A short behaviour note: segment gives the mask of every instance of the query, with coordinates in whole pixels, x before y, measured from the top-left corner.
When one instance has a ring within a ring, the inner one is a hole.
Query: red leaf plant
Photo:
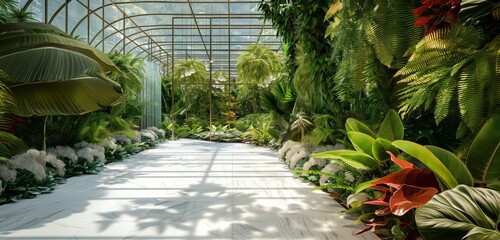
[[[451,27],[454,22],[458,22],[459,18],[460,4],[462,0],[420,0],[421,6],[412,10],[416,18],[414,24],[415,28],[423,26],[425,28],[425,32],[429,33],[442,28],[447,28]]]
[[[371,230],[375,230],[375,227],[387,225],[391,220],[398,218],[405,221],[400,221],[400,227],[404,228],[411,227],[414,216],[404,216],[407,212],[413,209],[424,205],[431,200],[434,195],[438,193],[439,185],[437,180],[433,173],[427,168],[417,168],[410,162],[397,158],[390,152],[387,153],[391,155],[392,161],[402,168],[402,169],[372,182],[371,189],[379,191],[383,193],[379,198],[371,200],[365,201],[364,204],[381,206],[375,212],[376,217],[368,221],[366,225],[370,227],[359,233]]]

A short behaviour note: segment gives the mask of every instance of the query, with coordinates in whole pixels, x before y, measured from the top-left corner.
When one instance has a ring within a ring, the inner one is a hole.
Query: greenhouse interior
[[[306,239],[310,240],[355,239],[431,240],[436,239],[500,239],[500,0],[132,0],[0,0],[0,239]]]

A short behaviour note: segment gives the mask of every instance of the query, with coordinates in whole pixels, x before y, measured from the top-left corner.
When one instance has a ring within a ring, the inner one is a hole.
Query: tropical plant
[[[465,25],[469,26],[473,26],[481,30],[485,34],[488,41],[492,39],[500,34],[500,30],[498,26],[500,18],[500,2],[496,1],[486,0],[462,0],[460,4],[460,12],[459,14],[461,22]]]
[[[415,217],[419,231],[425,239],[492,239],[500,239],[500,232],[498,226],[500,219],[500,194],[498,191],[482,188],[475,188],[463,185],[460,185],[453,189],[445,191],[435,196],[425,205],[417,209]]]
[[[8,22],[18,23],[29,22],[35,22],[36,20],[34,17],[34,13],[30,12],[27,11],[27,9],[21,8],[20,9],[16,8],[12,8],[8,14]]]
[[[387,110],[394,105],[391,101],[394,85],[391,80],[394,70],[403,67],[408,58],[405,54],[419,39],[420,31],[413,28],[414,18],[411,11],[413,5],[412,1],[362,1],[338,0],[333,2],[325,16],[325,20],[329,20],[329,26],[326,30],[325,36],[329,38],[332,43],[333,54],[337,69],[334,76],[334,88],[339,100],[347,104],[354,113],[370,121],[378,122]]]
[[[391,145],[391,141],[403,139],[404,133],[403,125],[398,115],[394,110],[390,110],[384,119],[376,135],[368,126],[350,117],[346,122],[347,135],[353,146],[357,150],[351,150],[347,149],[341,150],[335,150],[314,154],[311,156],[317,158],[327,158],[347,164],[359,170],[379,171],[378,176],[384,175],[383,171],[390,168],[384,163],[391,158],[387,152],[388,151],[395,155],[399,155],[399,151]],[[380,168],[383,164],[384,169]]]
[[[258,88],[266,86],[270,84],[278,74],[281,67],[281,58],[277,53],[270,49],[259,43],[256,43],[245,48],[246,51],[244,52],[238,57],[236,65],[238,78],[239,81],[245,84],[252,85],[253,92],[254,112],[255,115],[257,112],[257,96]]]
[[[401,88],[398,93],[400,101],[400,111],[404,117],[410,113],[428,110],[433,110],[436,123],[440,123],[444,119],[449,116],[453,117],[458,115],[461,119],[461,123],[457,132],[457,136],[464,136],[468,133],[476,134],[487,118],[499,111],[500,94],[499,76],[496,71],[500,66],[497,60],[500,46],[500,36],[486,43],[481,32],[473,28],[457,26],[451,29],[441,29],[429,34],[418,43],[407,65],[400,70],[396,76],[400,77],[398,83]]]
[[[413,235],[415,231],[415,227],[413,219],[413,212],[407,213],[411,210],[423,206],[438,192],[439,186],[437,180],[432,172],[428,169],[417,168],[412,164],[404,160],[399,159],[389,152],[391,156],[391,160],[399,166],[401,170],[387,175],[371,182],[371,189],[379,191],[383,193],[380,197],[363,202],[363,204],[381,206],[374,212],[376,216],[387,216],[392,214],[398,218],[401,218],[401,222],[398,227],[408,233]],[[377,226],[383,225],[388,222],[385,218],[382,222],[372,221],[367,224],[372,230]],[[408,214],[409,216],[404,216]]]
[[[500,128],[500,115],[496,115],[487,121],[477,135],[469,149],[465,164],[457,156],[450,152],[441,148],[432,146],[424,146],[408,141],[394,141],[392,144],[423,163],[429,167],[438,177],[443,183],[442,189],[452,189],[459,184],[471,186],[475,183],[480,186],[488,186],[486,185],[496,186],[499,180],[500,153],[499,149],[500,143],[500,133],[495,130]]]
[[[378,215],[382,216],[391,213],[397,216],[402,216],[412,209],[423,205],[433,197],[438,191],[439,186],[437,180],[432,172],[427,168],[424,169],[415,167],[412,163],[398,158],[388,151],[391,156],[391,160],[399,166],[401,170],[387,175],[371,182],[372,186],[371,188],[382,192],[385,194],[377,199],[364,202],[364,204],[378,205],[384,207],[374,212]]]
[[[469,149],[466,161],[466,165],[477,184],[483,186],[492,182],[493,181],[499,181],[500,171],[500,132],[497,130],[500,129],[500,113],[487,121],[477,135]]]
[[[11,156],[15,155],[27,150],[27,145],[26,147],[22,140],[15,136],[10,132],[12,129],[12,122],[8,115],[14,106],[13,100],[9,90],[5,84],[6,81],[8,81],[8,77],[0,68],[0,134],[0,162],[4,161],[8,161]]]
[[[270,49],[259,43],[256,43],[245,48],[246,51],[239,56],[237,62],[236,68],[237,68],[238,79],[242,82],[246,83],[260,86],[264,86],[269,85],[269,81],[274,77],[276,77],[280,69],[281,65],[281,61],[280,57],[277,53]]]
[[[140,58],[131,54],[123,55],[119,53],[112,53],[107,55],[120,71],[116,71],[108,73],[108,77],[121,85],[125,96],[123,103],[113,108],[112,115],[116,115],[131,119],[138,120],[142,117],[142,105],[139,98],[140,97],[140,93],[143,87],[143,83],[145,75],[145,69],[144,61]]]
[[[195,60],[182,60],[177,62],[174,67],[174,77],[182,84],[191,84],[195,85],[198,84],[197,88],[206,88],[206,85],[202,84],[208,84],[208,80],[209,80],[206,67],[204,63],[199,60],[193,59]]]
[[[426,32],[428,33],[444,28],[450,28],[454,24],[458,22],[459,17],[460,3],[463,0],[420,0],[421,5],[417,8],[412,11],[416,15],[415,23],[415,27],[424,27]]]
[[[313,147],[317,147],[321,144],[325,145],[327,144],[331,144],[335,145],[338,142],[343,142],[345,135],[342,130],[337,129],[342,125],[341,121],[334,117],[330,115],[326,114],[318,114],[313,116],[314,128],[303,140],[308,143]]]
[[[120,102],[122,97],[122,91],[119,84],[105,77],[104,71],[119,71],[105,54],[86,44],[75,40],[53,26],[40,23],[19,23],[2,25],[3,31],[0,35],[0,67],[9,77],[7,85],[11,91],[15,104],[13,111],[16,115],[22,116],[41,115],[77,115],[101,109],[105,106],[113,106]],[[58,82],[53,79],[60,79]],[[29,64],[25,63],[29,60]]]
[[[294,141],[298,141],[299,142],[303,140],[305,136],[311,132],[314,128],[314,124],[312,120],[302,112],[300,112],[295,115],[295,119],[296,118],[290,126],[289,133],[290,131],[290,139]]]

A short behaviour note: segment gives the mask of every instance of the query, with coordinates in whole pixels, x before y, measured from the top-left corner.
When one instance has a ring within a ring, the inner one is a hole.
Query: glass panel
[[[66,29],[65,28],[65,13],[64,8],[60,8],[62,7],[65,1],[63,0],[52,0],[48,2],[48,6],[49,12],[48,10],[49,16],[48,14],[49,20],[53,19],[51,23],[51,24],[56,26],[62,30]]]
[[[34,13],[33,18],[37,21],[43,22],[45,17],[45,10],[44,1],[42,0],[35,0],[31,2],[27,9],[28,12]],[[22,0],[24,1],[19,1],[19,8],[23,8],[26,4],[29,1],[25,0]]]

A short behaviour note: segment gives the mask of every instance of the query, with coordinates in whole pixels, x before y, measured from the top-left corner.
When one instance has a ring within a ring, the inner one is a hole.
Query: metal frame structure
[[[86,39],[89,44],[98,47],[105,52],[118,51],[116,52],[142,54],[143,58],[151,59],[170,72],[171,60],[184,60],[186,55],[197,58],[203,61],[209,61],[209,48],[220,54],[214,54],[212,59],[213,63],[228,62],[227,67],[222,64],[216,64],[224,70],[229,72],[231,76],[235,76],[235,62],[231,57],[241,53],[243,48],[258,41],[277,51],[281,43],[272,29],[271,25],[264,22],[262,13],[250,11],[246,12],[231,12],[233,7],[239,5],[246,5],[255,7],[262,1],[258,0],[158,0],[154,1],[96,0],[26,0],[21,2],[23,9],[29,10],[38,3],[38,7],[42,6],[43,10],[44,22],[54,24],[57,17],[64,16],[64,26],[58,26],[73,36],[81,28],[86,28]],[[134,14],[127,12],[127,6],[146,7],[154,6],[176,6],[188,10],[183,12],[173,11],[165,11],[147,12]],[[86,8],[86,13],[76,18],[69,15],[69,10],[76,6]],[[145,18],[155,19],[162,18],[171,19],[171,21],[144,24],[137,20]],[[91,32],[91,18],[98,19],[101,23],[100,29],[96,33]],[[191,41],[176,40],[177,48],[172,41],[168,42],[163,39],[168,37],[177,38],[191,38]],[[234,30],[261,30],[257,33],[237,35]],[[212,37],[223,37],[226,41],[214,41],[208,44],[209,31]],[[117,37],[123,39],[113,43],[111,47],[106,47],[107,41]],[[227,8],[225,13],[217,10],[209,11],[208,6],[223,8]],[[240,41],[236,40],[237,37],[254,38],[256,40]],[[208,19],[226,20],[224,24],[214,21],[210,24]],[[197,11],[201,6],[205,6],[206,12]],[[68,22],[70,18],[76,23],[70,27]],[[241,20],[249,23],[231,23],[235,20]],[[180,19],[184,19],[190,23],[179,23]],[[224,34],[218,34],[214,32],[223,30]],[[109,12],[115,12],[115,16],[111,17]],[[240,46],[237,50],[230,46]],[[178,33],[173,35],[172,29]],[[251,21],[258,20],[258,24]],[[223,55],[219,52],[228,52]],[[204,57],[201,52],[206,52]]]
[[[228,85],[229,92],[235,83],[231,83],[231,77],[236,77],[236,57],[245,50],[245,46],[258,42],[276,51],[281,47],[281,42],[272,28],[271,24],[266,22],[262,13],[241,6],[251,6],[254,10],[262,0],[160,0],[153,1],[99,0],[20,0],[23,9],[28,10],[42,7],[44,22],[54,24],[71,35],[76,35],[78,31],[85,30],[87,43],[106,52],[134,53],[141,57],[157,63],[165,74],[173,71],[176,61],[191,58],[195,58],[207,63],[209,67],[210,82],[208,88],[210,103],[210,125],[212,125],[212,73],[215,66],[219,70],[227,72],[229,77]],[[172,78],[171,120],[175,123],[174,111],[175,105],[173,94],[176,79]],[[85,14],[80,13],[70,18],[70,9],[77,7],[85,9]],[[137,12],[131,11],[128,7],[141,10]],[[58,21],[61,16],[65,17],[64,22]],[[205,7],[204,11],[200,11],[200,6]],[[92,30],[97,27],[97,32]],[[172,138],[174,131],[174,126],[172,132]]]

